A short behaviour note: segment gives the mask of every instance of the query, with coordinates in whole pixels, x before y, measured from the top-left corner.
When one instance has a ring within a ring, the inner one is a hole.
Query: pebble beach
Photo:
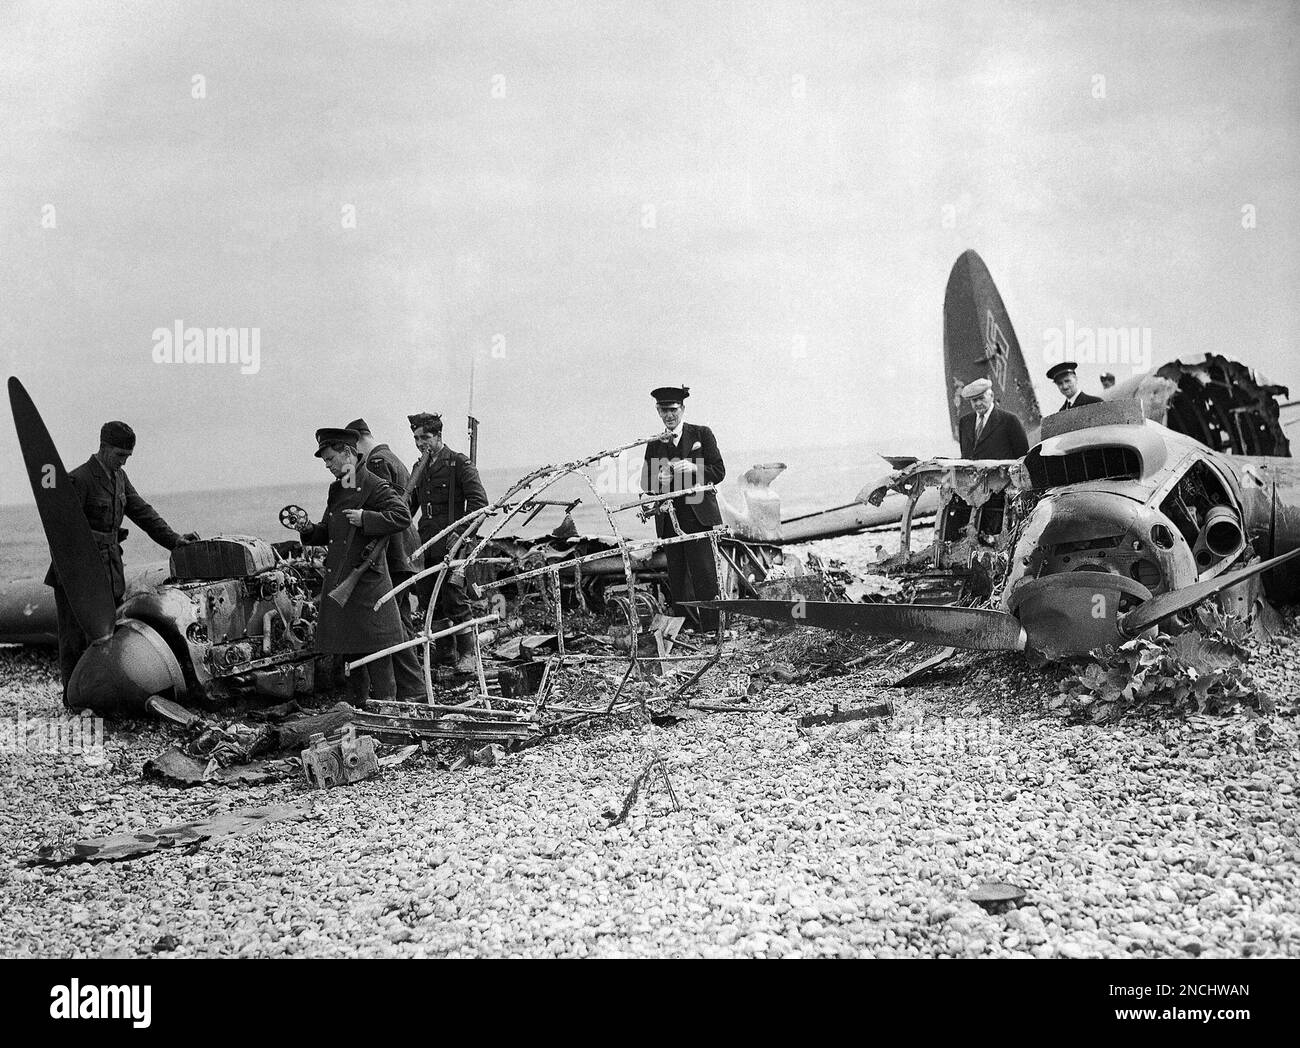
[[[1,955],[8,957],[265,956],[1079,957],[1300,956],[1297,772],[1300,636],[1289,616],[1287,629],[1257,650],[1250,669],[1278,703],[1266,732],[1242,716],[1138,716],[1105,726],[1066,724],[1047,707],[1065,669],[1031,669],[1018,655],[962,653],[910,688],[887,686],[927,651],[889,662],[870,660],[846,675],[750,690],[746,712],[696,713],[663,727],[631,714],[564,734],[485,766],[447,768],[458,751],[450,744],[359,784],[317,792],[295,778],[260,786],[175,788],[140,777],[143,763],[170,745],[174,731],[154,723],[109,723],[100,755],[7,753],[0,757]],[[295,805],[297,818],[132,860],[47,867],[24,865],[42,847],[270,805]],[[779,633],[743,627],[726,660],[705,678],[695,698],[736,705],[755,666],[794,653],[834,660],[852,654],[852,643],[814,629]],[[53,653],[11,648],[0,651],[0,719],[58,717],[61,713]],[[800,716],[885,702],[890,716],[802,728]],[[982,908],[970,896],[984,882],[1009,883],[1025,892],[1018,905]],[[662,757],[672,794],[659,774],[648,776],[623,823],[611,825],[633,782],[655,756]],[[836,557],[856,544],[836,539]]]

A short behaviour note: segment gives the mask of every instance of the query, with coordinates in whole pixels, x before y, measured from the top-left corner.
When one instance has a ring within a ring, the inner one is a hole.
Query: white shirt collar
[[[679,423],[675,429],[669,431],[673,438],[673,442],[676,443],[680,442],[683,428],[684,426],[684,420]]]

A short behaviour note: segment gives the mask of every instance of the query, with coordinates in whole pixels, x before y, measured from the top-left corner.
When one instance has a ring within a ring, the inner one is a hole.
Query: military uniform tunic
[[[383,480],[400,496],[405,497],[410,478],[410,474],[405,465],[387,444],[377,444],[366,456],[364,462],[367,469]],[[411,562],[411,555],[420,543],[416,527],[413,523],[405,531],[390,538],[387,550],[387,559],[390,575],[396,582],[418,570]]]
[[[329,654],[366,654],[406,640],[395,601],[388,601],[376,612],[372,605],[393,587],[384,557],[363,573],[344,608],[327,596],[365,559],[367,549],[375,539],[400,533],[410,525],[411,515],[401,495],[367,469],[358,469],[353,487],[336,480],[330,487],[323,520],[302,533],[304,543],[319,545],[329,542],[324,568],[324,585],[319,602],[315,646],[318,651]],[[349,509],[362,509],[362,523],[359,529],[349,524],[343,512]]]
[[[127,533],[121,526],[124,517],[131,519],[159,544],[171,551],[180,543],[180,537],[136,491],[122,468],[110,473],[93,454],[87,462],[73,469],[69,475],[91,529],[94,541],[102,559],[115,604],[120,604],[126,591],[121,544]],[[53,588],[59,629],[58,641],[60,669],[65,695],[72,673],[90,642],[73,613],[55,567],[52,563],[44,581]]]
[[[488,499],[476,468],[463,453],[453,451],[444,445],[420,473],[410,497],[411,511],[420,513],[418,532],[421,544],[465,515],[488,505]],[[424,552],[424,565],[428,567],[440,562],[446,555],[448,543],[445,538]]]
[[[643,490],[650,494],[662,494],[702,484],[718,484],[725,478],[725,465],[710,427],[683,422],[677,442],[655,440],[646,445],[641,480]],[[720,622],[717,611],[681,607],[682,602],[692,600],[715,600],[720,594],[711,544],[698,540],[664,547],[669,589],[675,612],[706,631],[714,631]],[[682,534],[706,533],[722,521],[715,493],[711,491],[671,500]],[[659,468],[684,459],[696,464],[696,473],[690,478],[678,476],[666,483],[659,480]],[[663,511],[655,516],[656,534],[661,538],[673,537],[675,533],[667,513]]]
[[[125,593],[125,583],[121,544],[127,533],[121,527],[124,517],[129,518],[156,542],[168,550],[175,549],[181,538],[150,505],[136,491],[122,468],[110,473],[94,454],[87,462],[73,469],[69,475],[91,529],[111,584],[115,603],[120,603]],[[52,563],[44,580],[46,585],[57,586],[60,580]]]

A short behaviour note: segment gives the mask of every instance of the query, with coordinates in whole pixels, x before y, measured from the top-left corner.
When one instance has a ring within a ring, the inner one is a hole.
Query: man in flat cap
[[[466,455],[448,448],[442,441],[443,424],[440,415],[426,412],[408,416],[414,440],[422,455],[412,474],[409,502],[412,512],[420,512],[418,534],[421,545],[464,516],[488,505],[488,499],[477,470]],[[470,607],[465,594],[463,572],[447,573],[439,590],[435,615],[459,624],[470,617]],[[476,669],[473,638],[466,630],[455,635],[455,670],[460,673],[473,673]],[[453,532],[425,551],[423,564],[427,569],[443,561],[458,532]],[[426,610],[434,589],[435,576],[428,576],[415,586],[422,613]],[[438,656],[444,659],[451,655],[452,643],[445,640],[436,642]]]
[[[995,405],[992,383],[988,378],[978,378],[965,386],[959,391],[972,411],[960,417],[958,425],[961,454],[962,459],[1011,459],[1023,457],[1028,452],[1028,442],[1022,423],[1015,415]]]
[[[360,418],[348,423],[345,428],[358,433],[357,449],[362,465],[386,483],[405,500],[410,493],[410,474],[405,465],[386,443],[377,443],[366,421]],[[422,673],[415,649],[407,649],[392,655],[398,700],[403,701],[424,701],[426,697]],[[395,586],[416,572],[411,561],[411,554],[420,544],[416,528],[413,522],[405,531],[390,537],[386,550],[386,559],[391,580]],[[408,640],[416,635],[408,590],[394,599]]]
[[[110,581],[115,604],[121,603],[126,592],[121,544],[129,532],[121,527],[124,517],[129,518],[157,543],[169,550],[199,537],[195,532],[178,535],[152,507],[136,492],[123,467],[133,452],[137,438],[130,426],[121,421],[111,421],[101,426],[99,450],[69,474],[87,519]],[[55,566],[51,565],[44,580],[54,591],[59,633],[59,659],[65,697],[72,672],[90,642],[73,615]]]
[[[1015,459],[1023,457],[1028,452],[1028,441],[1022,423],[1014,414],[995,406],[992,382],[986,378],[979,378],[962,387],[960,393],[972,410],[959,419],[958,427],[961,459]],[[980,517],[980,532],[987,534],[1001,533],[1004,508],[1004,495],[995,492],[984,503]],[[969,522],[971,507],[955,495],[950,501],[944,536],[949,541],[959,537],[959,530]]]
[[[356,430],[328,428],[316,431],[317,455],[335,477],[329,489],[326,509],[320,523],[303,523],[299,528],[304,544],[328,545],[324,569],[324,584],[318,605],[315,644],[320,653],[338,655],[347,662],[407,640],[395,601],[388,601],[375,610],[373,604],[392,588],[386,558],[381,555],[363,572],[344,605],[328,595],[369,558],[376,543],[403,532],[412,522],[404,497],[368,469],[360,468]],[[351,671],[348,680],[353,705],[364,709],[372,686],[376,701],[390,701],[396,698],[396,684],[390,656]]]
[[[1079,388],[1076,370],[1077,362],[1063,361],[1050,368],[1046,373],[1048,378],[1056,383],[1057,387],[1065,398],[1065,402],[1057,412],[1102,402],[1100,398],[1081,392]]]
[[[666,430],[662,436],[646,445],[641,478],[642,489],[649,494],[661,494],[705,484],[718,484],[725,478],[725,465],[710,427],[683,422],[684,404],[690,388],[665,386],[652,390],[658,414]],[[692,626],[710,633],[718,628],[719,614],[713,610],[679,607],[682,601],[717,599],[719,592],[716,568],[710,542],[699,540],[665,546],[668,586],[676,615],[685,617]],[[706,533],[722,521],[714,491],[670,500],[683,534]],[[655,515],[656,534],[661,539],[675,536],[666,508]]]

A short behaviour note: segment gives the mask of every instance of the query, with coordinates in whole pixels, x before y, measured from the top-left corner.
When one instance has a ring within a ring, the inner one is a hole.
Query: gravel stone
[[[1250,664],[1278,703],[1270,737],[1239,716],[1134,716],[1104,728],[1066,725],[1047,710],[1064,668],[1033,670],[1017,655],[964,653],[906,691],[887,684],[931,652],[921,647],[884,665],[875,658],[845,676],[767,686],[750,697],[751,713],[700,716],[660,730],[633,716],[587,726],[491,765],[450,772],[420,756],[372,781],[318,793],[292,780],[245,788],[171,789],[140,779],[141,765],[173,740],[169,727],[147,722],[107,725],[103,755],[0,754],[1,956],[149,956],[164,941],[168,956],[590,956],[594,957],[971,956],[1300,956],[1300,868],[1297,864],[1297,631],[1291,623]],[[300,804],[305,819],[131,861],[44,869],[20,865],[41,846],[278,803]],[[815,630],[743,629],[739,648],[703,677],[700,698],[723,697],[733,677],[761,681],[761,664],[849,659],[869,646]],[[53,658],[44,652],[0,649],[0,718],[61,716]],[[652,751],[664,757],[681,810],[674,811],[661,781],[647,780],[625,823],[612,827],[601,813],[617,809]],[[799,730],[797,717],[878,702],[891,701],[894,716]],[[987,915],[967,895],[986,881],[1007,881],[1027,891],[1020,907]]]

